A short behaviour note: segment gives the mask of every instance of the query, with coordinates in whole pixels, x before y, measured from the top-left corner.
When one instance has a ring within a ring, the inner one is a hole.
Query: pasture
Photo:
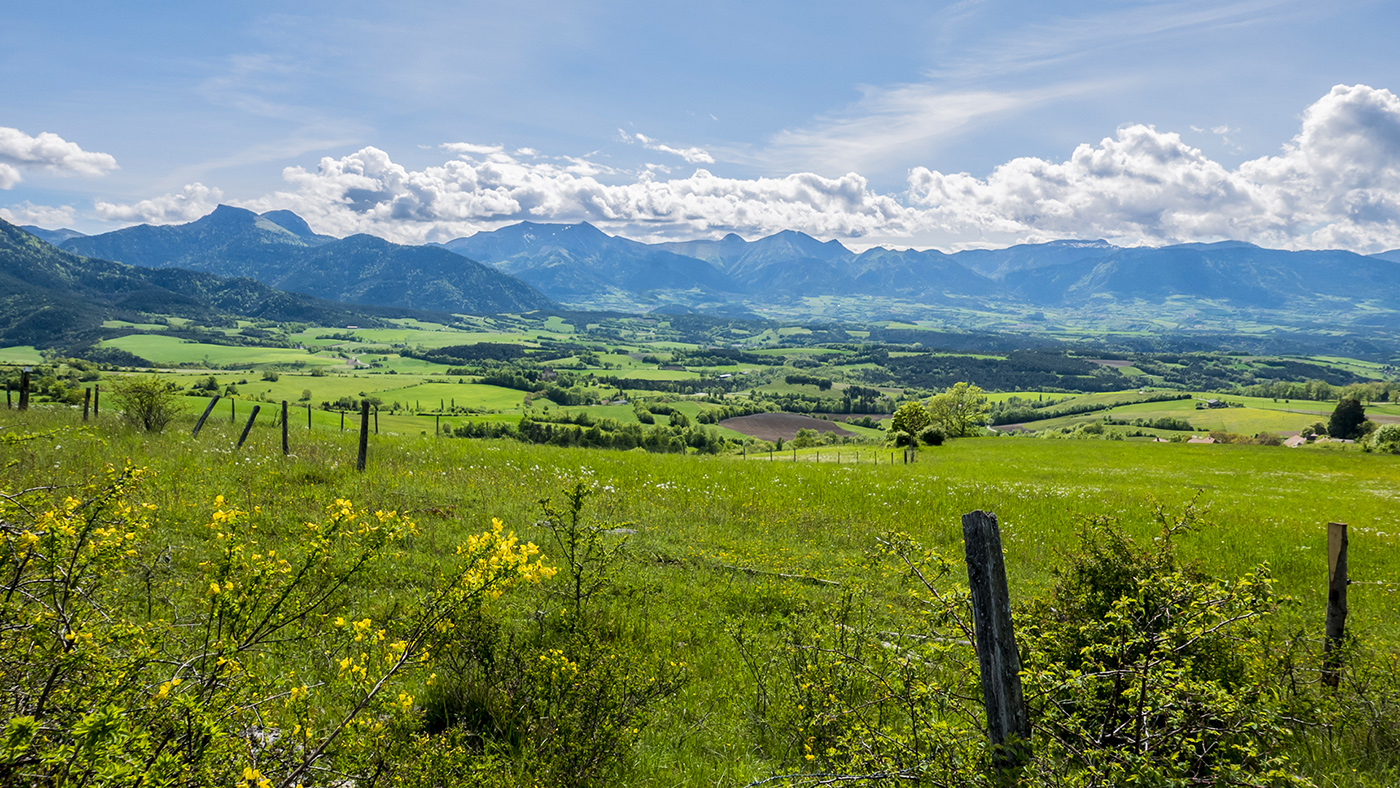
[[[1393,649],[1400,641],[1400,528],[1400,458],[1352,450],[1294,451],[1270,447],[968,439],[921,451],[915,464],[834,463],[830,451],[801,450],[797,460],[734,456],[702,457],[558,448],[424,436],[370,436],[368,472],[354,472],[355,435],[322,428],[292,431],[292,457],[281,457],[279,433],[269,423],[255,427],[247,446],[233,451],[239,425],[213,420],[197,440],[189,436],[190,414],[162,435],[137,434],[108,414],[84,427],[72,409],[48,408],[2,412],[0,436],[40,436],[0,444],[0,460],[9,466],[5,492],[96,477],[107,464],[128,462],[151,469],[140,499],[156,506],[157,527],[141,549],[143,558],[173,549],[172,572],[188,571],[215,495],[263,512],[268,537],[292,532],[337,498],[411,515],[423,529],[397,558],[354,590],[359,602],[376,616],[408,598],[451,540],[489,527],[492,517],[545,548],[546,561],[558,561],[538,503],[582,482],[593,491],[586,514],[609,527],[629,530],[616,585],[596,602],[610,633],[640,659],[685,664],[687,680],[641,727],[623,785],[741,785],[798,768],[757,729],[751,710],[760,688],[738,645],[746,637],[777,648],[787,622],[828,615],[852,592],[879,610],[904,594],[897,577],[873,559],[876,536],[899,530],[958,561],[961,549],[960,515],[977,508],[999,516],[1013,600],[1024,601],[1049,590],[1090,515],[1116,516],[1137,538],[1151,537],[1156,506],[1175,512],[1194,502],[1208,512],[1194,532],[1179,537],[1182,553],[1209,573],[1234,578],[1266,564],[1279,590],[1293,600],[1280,610],[1280,624],[1319,634],[1325,597],[1325,524],[1343,520],[1351,525],[1351,575],[1364,583],[1353,590],[1349,627],[1359,636]],[[523,622],[560,604],[549,584],[502,600],[502,620]],[[1384,764],[1358,764],[1359,772],[1338,775],[1328,785],[1382,785],[1393,775]],[[432,697],[420,675],[409,686],[415,697]]]

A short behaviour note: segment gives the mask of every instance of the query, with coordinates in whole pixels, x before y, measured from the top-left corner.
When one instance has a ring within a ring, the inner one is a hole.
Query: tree
[[[818,435],[816,429],[804,428],[798,430],[791,444],[794,448],[809,448],[818,444]]]
[[[933,422],[943,427],[949,437],[960,437],[973,434],[974,427],[987,423],[990,407],[987,396],[979,387],[964,382],[960,382],[931,398],[928,403],[928,412]]]
[[[932,423],[932,419],[929,413],[920,402],[909,402],[902,405],[895,411],[889,428],[890,432],[899,431],[912,435],[916,435],[925,427]]]
[[[161,432],[181,411],[179,395],[173,387],[156,375],[143,376],[127,376],[116,379],[112,384],[113,394],[125,419],[134,426],[149,432]]]
[[[1400,454],[1400,424],[1392,424],[1380,425],[1371,435],[1367,444],[1372,450],[1384,452]]]
[[[1359,400],[1343,396],[1339,401],[1329,420],[1327,433],[1332,437],[1339,439],[1351,439],[1357,437],[1362,431],[1362,425],[1366,419],[1364,408]]]

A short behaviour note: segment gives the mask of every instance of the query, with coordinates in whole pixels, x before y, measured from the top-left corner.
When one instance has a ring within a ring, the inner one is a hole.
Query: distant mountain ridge
[[[720,239],[646,244],[606,235],[589,225],[521,224],[448,242],[443,247],[464,252],[536,284],[544,293],[565,302],[586,299],[590,289],[576,280],[568,289],[558,284],[600,267],[597,260],[613,249],[627,249],[608,260],[618,269],[607,285],[615,291],[627,289],[625,260],[651,260],[661,251],[683,256],[711,266],[704,281],[692,284],[698,300],[732,301],[736,294],[747,302],[779,302],[815,296],[869,296],[935,304],[948,299],[1007,299],[1028,304],[1078,306],[1098,299],[1155,302],[1181,296],[1249,307],[1279,306],[1284,302],[1321,298],[1343,301],[1379,300],[1400,311],[1400,251],[1371,256],[1336,250],[1296,252],[1266,249],[1244,242],[1125,248],[1100,240],[1067,240],[947,254],[934,250],[895,250],[877,247],[856,254],[835,240],[824,242],[791,230],[749,242],[732,233]]]
[[[60,249],[0,219],[0,346],[25,345],[48,347],[94,342],[105,319],[137,320],[144,314],[172,315],[206,320],[220,315],[337,325],[396,316],[431,317],[424,313],[368,307],[352,307],[299,294],[283,292],[248,278],[231,278],[174,268],[152,269],[80,256]]]
[[[554,308],[558,304],[533,288],[495,269],[432,246],[401,246],[372,236],[360,235],[339,239],[315,234],[295,213],[281,210],[262,215],[223,204],[208,215],[189,224],[162,226],[140,225],[95,236],[75,237],[62,242],[61,248],[82,255],[148,267],[175,267],[221,275],[250,277],[273,287],[336,301],[445,312],[484,314]]]
[[[1384,320],[1400,324],[1400,250],[1367,256],[1344,251],[1281,251],[1239,242],[1124,248],[1096,238],[953,252],[876,247],[857,254],[835,240],[823,242],[801,232],[787,231],[750,241],[732,233],[720,239],[648,244],[608,234],[591,225],[524,222],[439,244],[402,246],[364,235],[341,239],[318,234],[292,211],[251,212],[222,205],[210,215],[187,225],[131,228],[96,236],[77,236],[61,241],[64,249],[141,265],[180,266],[227,275],[247,275],[273,286],[332,299],[461,312],[521,311],[558,306],[555,301],[582,307],[648,311],[731,313],[777,306],[799,313],[811,299],[853,299],[876,316],[884,303],[951,305],[977,310],[1060,308],[1094,310],[1105,304],[1128,304],[1133,310],[1164,303],[1200,302],[1212,309],[1285,309],[1297,304],[1324,303],[1334,312],[1364,304],[1393,316]]]

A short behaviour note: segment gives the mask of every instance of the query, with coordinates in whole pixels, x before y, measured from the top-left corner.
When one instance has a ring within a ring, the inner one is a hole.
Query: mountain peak
[[[309,226],[305,220],[291,210],[274,210],[261,213],[261,217],[304,239],[318,239],[322,237],[315,233]]]

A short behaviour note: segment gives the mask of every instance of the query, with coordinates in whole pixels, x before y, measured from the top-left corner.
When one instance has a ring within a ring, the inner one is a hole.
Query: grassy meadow
[[[1155,506],[1177,511],[1194,501],[1210,511],[1199,530],[1181,538],[1183,553],[1211,574],[1234,578],[1266,564],[1286,602],[1279,619],[1320,637],[1325,603],[1327,522],[1348,522],[1350,530],[1351,631],[1389,650],[1400,648],[1400,458],[1338,447],[1198,446],[1107,441],[965,439],[922,450],[913,464],[893,463],[890,452],[842,450],[827,448],[768,456],[685,456],[530,446],[514,442],[435,438],[429,433],[370,436],[368,472],[355,472],[355,433],[335,431],[320,412],[315,430],[292,417],[292,457],[281,456],[280,433],[267,422],[255,427],[246,446],[235,452],[238,426],[217,418],[192,439],[193,411],[156,436],[127,430],[109,411],[86,425],[71,407],[0,412],[6,496],[31,487],[71,485],[126,462],[151,469],[139,498],[156,506],[157,527],[139,548],[141,562],[166,554],[165,573],[190,572],[217,494],[249,512],[258,506],[269,541],[287,537],[337,499],[409,514],[422,528],[393,563],[364,578],[354,592],[366,610],[383,611],[411,598],[454,540],[489,528],[493,517],[544,548],[545,562],[558,561],[539,504],[581,481],[593,490],[584,514],[619,531],[613,542],[626,541],[620,573],[600,602],[610,635],[641,659],[684,664],[688,678],[679,692],[659,705],[640,732],[624,784],[643,786],[745,785],[802,769],[801,759],[771,742],[753,713],[759,684],[736,642],[745,636],[777,650],[786,621],[827,615],[853,593],[878,610],[900,606],[905,591],[889,568],[871,559],[877,535],[902,530],[961,565],[960,515],[978,508],[1000,518],[1011,594],[1018,603],[1048,591],[1089,514],[1117,516],[1136,537],[1151,538]],[[1297,765],[1320,785],[1393,785],[1394,772],[1384,763],[1314,761],[1302,752]],[[549,583],[501,599],[502,625],[523,630],[562,602]],[[461,385],[427,382],[405,392],[451,398]],[[1135,405],[1171,414],[1188,401]],[[418,676],[417,698],[433,697]],[[293,390],[301,378],[283,376]]]

